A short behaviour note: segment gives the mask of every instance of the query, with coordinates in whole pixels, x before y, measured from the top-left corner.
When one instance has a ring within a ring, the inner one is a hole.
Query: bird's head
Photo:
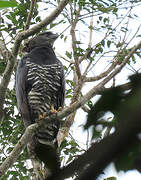
[[[28,41],[25,46],[24,50],[25,52],[29,52],[36,47],[45,47],[50,45],[53,46],[54,42],[58,37],[60,35],[56,34],[53,33],[49,31],[48,32],[44,32],[39,34]]]
[[[51,33],[53,32],[47,31],[49,32],[44,32],[39,34],[38,37],[39,39],[43,39],[44,41],[49,43],[53,46],[55,40],[57,39],[59,35],[57,34]]]

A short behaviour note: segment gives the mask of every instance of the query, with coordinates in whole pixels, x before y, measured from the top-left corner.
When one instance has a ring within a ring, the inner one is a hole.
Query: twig
[[[91,48],[92,46],[92,42],[93,28],[93,17],[92,15],[90,22],[90,31],[89,42],[88,47]],[[93,16],[93,11],[92,14]]]
[[[25,27],[25,29],[24,30],[30,29],[29,28],[33,14],[33,10],[36,2],[36,0],[31,0],[30,7],[30,8],[26,22]]]
[[[87,77],[83,80],[85,80],[85,82],[90,82],[99,80],[105,77],[115,68],[118,63],[119,62],[113,62],[109,68],[104,72],[97,76],[93,77]]]
[[[77,13],[75,17],[75,19],[73,19],[73,15],[74,15],[72,8],[72,4],[70,2],[71,14],[71,31],[70,31],[72,38],[72,46],[74,59],[75,65],[76,73],[78,77],[79,80],[81,77],[81,73],[79,65],[79,59],[77,53],[77,47],[76,45],[77,41],[75,31],[76,25],[78,21],[78,18],[80,14],[81,9],[79,6]]]
[[[79,59],[79,62],[82,62],[82,58],[84,61],[84,59],[88,57],[88,56],[92,50],[92,42],[93,28],[93,17],[92,15],[90,22],[90,31],[89,40],[88,49],[84,55],[83,54],[83,58],[82,56],[80,61]],[[92,63],[92,61],[90,61],[87,66],[83,74],[83,77],[86,77],[87,72]],[[93,11],[92,14],[93,16]],[[95,54],[94,57],[96,54],[95,52]]]

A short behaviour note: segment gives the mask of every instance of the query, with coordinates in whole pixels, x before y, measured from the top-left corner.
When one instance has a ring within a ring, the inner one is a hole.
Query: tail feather
[[[35,135],[35,142],[36,140],[35,147],[35,152],[38,158],[44,163],[46,167],[49,171],[51,175],[54,174],[56,174],[59,170],[60,167],[59,154],[57,151],[58,145],[57,140],[57,136],[59,129],[59,121],[56,119],[52,120],[48,120],[44,126],[40,128],[36,134]]]
[[[35,146],[35,152],[38,158],[43,162],[44,162],[45,165],[49,171],[49,173],[50,175],[55,174],[59,171],[60,166],[59,155],[56,148],[55,147],[51,147],[51,146],[39,143]]]

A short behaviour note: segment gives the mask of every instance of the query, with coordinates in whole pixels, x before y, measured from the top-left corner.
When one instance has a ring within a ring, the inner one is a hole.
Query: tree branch
[[[30,8],[26,22],[25,26],[25,30],[29,29],[29,28],[33,14],[33,10],[36,2],[36,0],[31,0],[30,7]]]
[[[87,56],[91,54],[90,52],[92,52],[92,43],[93,29],[93,17],[92,15],[90,22],[90,29],[89,27],[90,31],[89,40],[88,49],[85,54],[81,57],[81,61],[79,58],[79,62],[82,62],[82,59],[85,60],[83,58],[87,57],[85,58],[89,57]],[[92,63],[92,61],[90,61],[85,69],[84,74],[83,72],[83,76],[85,79],[88,70]],[[96,54],[97,53],[95,53],[94,58]],[[93,16],[93,13],[92,14]]]
[[[138,49],[141,47],[141,41],[133,48],[132,48],[128,55],[120,65],[119,67],[118,67],[108,76],[101,82],[96,86],[94,87],[85,95],[78,101],[77,101],[70,105],[71,106],[67,108],[62,111],[60,115],[58,114],[61,119],[67,116],[73,112],[75,112],[78,108],[82,107],[85,103],[97,94],[100,94],[104,89],[104,85],[108,82],[114,77],[115,77],[115,75],[119,73],[126,64],[128,61],[136,51]],[[67,128],[63,128],[64,132],[65,135],[66,133],[67,135],[66,130],[67,132],[72,124],[72,116],[73,118],[75,114],[71,116],[70,115],[70,119],[69,116],[66,121],[64,126]],[[61,136],[64,137],[63,133],[62,132]]]
[[[70,31],[72,39],[72,44],[73,54],[75,67],[77,76],[78,76],[78,79],[82,78],[81,77],[81,73],[79,65],[79,59],[77,53],[77,47],[76,45],[77,41],[75,31],[76,25],[78,21],[78,18],[80,15],[81,8],[79,7],[77,11],[77,15],[76,13],[75,18],[74,20],[73,17],[74,13],[71,5],[73,4],[70,4],[71,12],[71,31]]]
[[[1,81],[0,88],[0,121],[1,123],[4,117],[3,105],[5,101],[6,90],[10,80],[12,72],[13,72],[14,62],[15,61],[8,61],[5,71],[3,75],[3,77]]]

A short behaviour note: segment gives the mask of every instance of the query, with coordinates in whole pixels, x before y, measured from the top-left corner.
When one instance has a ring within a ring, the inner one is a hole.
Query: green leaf
[[[105,41],[103,40],[102,39],[101,44],[104,48],[105,44]]]
[[[132,57],[132,62],[135,64],[136,63],[136,59],[134,55]]]
[[[107,178],[103,180],[117,180],[117,178],[115,177],[109,177]]]
[[[50,25],[50,29],[57,25],[56,23],[51,23]]]
[[[72,95],[67,95],[66,98],[72,98]]]
[[[3,74],[4,71],[6,67],[6,63],[2,60],[0,60],[0,75]]]
[[[72,54],[67,51],[65,52],[67,53],[65,53],[68,58],[71,59],[72,59]]]
[[[108,49],[110,47],[111,43],[111,41],[109,39],[107,42]]]
[[[66,83],[72,86],[74,86],[74,82],[72,80],[68,80],[67,78]]]
[[[8,1],[0,0],[0,8],[14,7],[17,6],[17,2],[15,1]]]
[[[72,90],[70,89],[68,89],[66,93],[68,96],[69,92],[70,94]]]

